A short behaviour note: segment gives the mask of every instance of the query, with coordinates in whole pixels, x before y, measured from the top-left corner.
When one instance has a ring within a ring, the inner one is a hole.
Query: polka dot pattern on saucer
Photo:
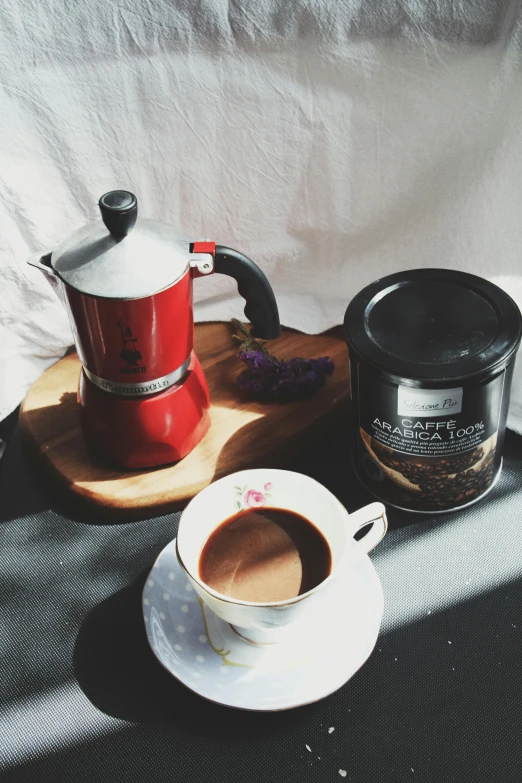
[[[142,603],[147,638],[153,651],[165,668],[187,686],[204,697],[232,707],[264,711],[287,709],[315,701],[338,689],[358,670],[372,652],[379,632],[383,609],[382,587],[369,558],[364,553],[355,557],[349,577],[339,581],[335,596],[331,596],[318,613],[307,618],[306,626],[301,622],[291,637],[292,641],[264,647],[252,645],[240,638],[203,603],[177,561],[175,539],[163,551],[156,561],[145,584]],[[348,599],[355,594],[364,597],[355,604]]]

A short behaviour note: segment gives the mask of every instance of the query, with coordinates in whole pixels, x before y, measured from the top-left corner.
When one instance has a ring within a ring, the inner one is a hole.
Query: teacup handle
[[[371,528],[367,532],[355,545],[367,553],[373,549],[384,537],[387,531],[388,525],[385,508],[382,503],[374,502],[354,512],[349,514],[349,522],[352,537],[359,530],[369,524],[373,523]]]

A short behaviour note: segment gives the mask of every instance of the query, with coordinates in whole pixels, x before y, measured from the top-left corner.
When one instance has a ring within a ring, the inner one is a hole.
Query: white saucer
[[[362,553],[354,558],[350,572],[326,598],[320,612],[307,617],[306,622],[293,627],[289,641],[261,647],[245,641],[236,635],[229,626],[206,607],[189,584],[178,561],[174,539],[159,555],[147,579],[143,592],[143,611],[148,641],[161,664],[181,682],[202,697],[231,707],[262,711],[272,711],[292,708],[316,701],[335,691],[354,675],[371,654],[377,640],[383,613],[383,595],[380,580],[368,556]]]

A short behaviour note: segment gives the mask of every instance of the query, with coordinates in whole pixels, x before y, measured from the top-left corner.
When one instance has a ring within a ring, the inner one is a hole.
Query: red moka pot
[[[211,242],[194,242],[180,235],[170,226],[161,222],[137,217],[137,198],[127,191],[111,191],[100,198],[101,221],[85,226],[73,234],[53,252],[33,257],[27,262],[42,270],[59,291],[68,311],[78,354],[83,366],[80,376],[78,398],[84,435],[89,446],[97,453],[126,468],[149,467],[174,462],[186,456],[200,441],[210,426],[208,389],[203,372],[193,349],[194,329],[192,279],[217,272],[234,277],[238,282],[238,291],[246,300],[245,312],[258,336],[270,340],[280,333],[279,315],[274,295],[266,276],[250,259],[238,252]]]

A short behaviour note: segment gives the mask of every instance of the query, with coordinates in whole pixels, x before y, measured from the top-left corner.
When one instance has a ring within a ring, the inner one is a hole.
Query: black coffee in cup
[[[292,599],[314,588],[327,578],[331,571],[332,559],[329,544],[321,532],[308,520],[299,514],[282,509],[265,507],[257,509],[246,509],[226,520],[212,532],[201,552],[199,563],[199,578],[217,592],[239,600],[264,603]]]

